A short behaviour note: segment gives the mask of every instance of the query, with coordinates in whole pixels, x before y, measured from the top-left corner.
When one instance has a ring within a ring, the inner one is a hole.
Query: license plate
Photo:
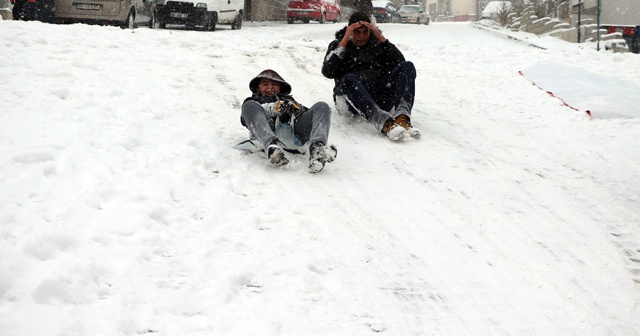
[[[92,4],[80,3],[76,3],[75,6],[76,9],[81,10],[87,10],[100,11],[102,6],[103,5],[97,4]]]
[[[184,13],[180,13],[172,12],[170,14],[171,17],[176,18],[180,18],[184,19],[188,18],[189,15]]]

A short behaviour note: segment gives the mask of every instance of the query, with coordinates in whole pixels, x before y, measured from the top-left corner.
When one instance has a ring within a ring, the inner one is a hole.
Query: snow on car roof
[[[374,0],[376,1],[372,1],[372,6],[375,7],[386,7],[386,5],[391,1],[381,0]]]
[[[484,8],[482,12],[483,15],[490,15],[490,14],[499,12],[503,7],[503,6],[507,6],[505,7],[510,9],[511,3],[507,1],[490,1]]]

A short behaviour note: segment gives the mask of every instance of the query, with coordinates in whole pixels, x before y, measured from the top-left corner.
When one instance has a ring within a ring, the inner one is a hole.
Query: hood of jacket
[[[280,94],[287,95],[291,93],[292,89],[291,85],[287,82],[275,71],[271,69],[266,69],[252,79],[249,84],[249,87],[252,93],[257,93],[259,84],[261,79],[268,79],[280,83]]]

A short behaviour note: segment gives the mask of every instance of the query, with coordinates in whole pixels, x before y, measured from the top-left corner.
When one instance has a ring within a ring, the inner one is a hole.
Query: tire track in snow
[[[623,230],[617,226],[612,224],[607,227],[611,240],[619,250],[632,275],[633,281],[640,284],[640,245],[635,237],[627,231]]]

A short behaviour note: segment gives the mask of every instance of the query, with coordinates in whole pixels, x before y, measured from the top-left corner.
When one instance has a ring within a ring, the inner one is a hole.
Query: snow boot
[[[268,158],[270,162],[278,167],[284,166],[288,164],[289,162],[288,158],[286,157],[283,149],[283,145],[280,141],[276,139],[268,146],[266,152]]]
[[[387,137],[393,141],[396,141],[400,139],[405,134],[406,130],[395,122],[393,119],[388,119],[385,123],[382,129],[382,131]]]
[[[402,114],[398,116],[397,116],[395,120],[395,123],[401,126],[406,130],[406,134],[413,138],[418,139],[422,136],[421,135],[420,131],[412,126],[409,115]]]
[[[309,147],[309,171],[312,173],[317,173],[321,171],[324,167],[325,163],[334,161],[337,155],[337,148],[333,145],[328,145],[328,146],[321,142],[318,141],[313,143]]]

